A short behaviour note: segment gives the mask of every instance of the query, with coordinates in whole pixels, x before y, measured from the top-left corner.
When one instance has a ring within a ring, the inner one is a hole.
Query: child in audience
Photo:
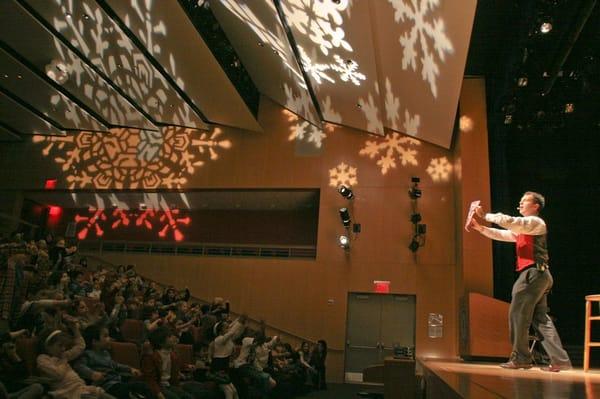
[[[78,323],[72,323],[71,328],[73,333],[74,343],[70,350],[66,350],[67,343],[70,339],[69,335],[60,330],[48,331],[40,335],[40,354],[37,358],[37,366],[42,377],[48,377],[50,388],[50,394],[53,398],[60,399],[71,399],[84,397],[103,399],[115,399],[112,395],[107,394],[102,388],[93,386],[88,386],[71,367],[69,362],[75,359],[81,355],[85,348],[85,343],[81,335]]]
[[[126,382],[123,376],[134,377],[141,377],[140,370],[113,361],[109,351],[111,347],[109,333],[107,328],[93,325],[86,328],[83,334],[86,344],[87,350],[76,361],[74,365],[75,371],[83,378],[88,381],[91,381],[92,385],[98,386],[108,393],[119,399],[129,399],[129,393],[139,394],[148,399],[154,399],[156,396],[147,384],[141,381],[132,381]]]
[[[177,337],[173,331],[165,327],[160,327],[152,332],[149,337],[152,348],[151,352],[145,353],[142,359],[142,365],[143,379],[150,387],[156,396],[160,399],[191,399],[195,397],[205,397],[207,389],[201,384],[193,381],[181,382],[181,375],[182,365],[177,354],[174,349],[178,342]],[[185,370],[193,370],[192,366],[188,365]]]

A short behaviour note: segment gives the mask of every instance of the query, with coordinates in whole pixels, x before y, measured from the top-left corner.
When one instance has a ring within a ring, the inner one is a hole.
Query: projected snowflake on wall
[[[430,176],[434,182],[441,182],[448,181],[453,168],[452,164],[448,160],[446,157],[442,157],[438,158],[433,158],[430,163],[426,171]]]
[[[45,157],[54,154],[54,161],[60,165],[70,189],[79,188],[95,188],[99,189],[114,188],[122,189],[151,188],[182,188],[187,182],[188,177],[192,174],[208,160],[218,160],[220,149],[229,149],[232,141],[222,138],[222,129],[216,128],[211,132],[202,132],[197,130],[177,127],[168,127],[159,132],[152,132],[136,129],[114,128],[108,133],[99,133],[83,132],[70,136],[47,136],[35,135],[32,139],[34,143],[46,144],[42,152]]]
[[[352,167],[343,162],[331,169],[329,169],[329,185],[333,187],[339,187],[342,185],[354,187],[358,184],[357,175],[357,167]]]
[[[421,63],[421,78],[428,82],[432,95],[437,98],[437,81],[440,71],[438,64],[445,62],[446,54],[452,54],[454,50],[452,43],[446,35],[444,19],[431,16],[442,0],[388,0],[391,4],[395,11],[394,18],[404,29],[399,41],[403,49],[402,64],[402,69],[406,70],[410,67],[413,71],[417,71],[417,62]]]
[[[319,150],[322,146],[323,140],[327,138],[324,130],[306,121],[301,119],[294,113],[288,110],[283,110],[283,114],[286,115],[290,123],[288,141],[302,141],[311,144]],[[331,131],[334,126],[328,126]]]
[[[418,151],[412,148],[414,146],[419,146],[421,142],[410,137],[404,137],[395,132],[375,141],[366,141],[365,146],[359,152],[360,155],[367,156],[372,159],[379,157],[376,163],[381,169],[381,173],[385,176],[390,168],[396,168],[396,158],[402,166],[411,165],[418,165],[417,157]]]

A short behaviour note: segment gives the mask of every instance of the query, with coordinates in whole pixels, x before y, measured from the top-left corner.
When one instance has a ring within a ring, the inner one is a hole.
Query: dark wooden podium
[[[512,348],[509,337],[508,312],[510,304],[478,293],[469,293],[462,299],[460,309],[460,331],[459,348],[460,356],[466,359],[481,357],[488,358],[506,358],[510,355]]]

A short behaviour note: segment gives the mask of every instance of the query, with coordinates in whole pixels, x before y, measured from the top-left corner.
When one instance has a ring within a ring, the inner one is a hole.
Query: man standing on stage
[[[485,221],[499,225],[505,229],[498,229],[482,226],[474,218],[470,225],[484,236],[496,240],[516,243],[517,260],[516,269],[519,275],[512,288],[512,298],[509,310],[509,324],[512,352],[508,361],[499,366],[510,369],[527,369],[532,367],[532,359],[529,350],[529,331],[530,325],[544,337],[542,344],[551,361],[550,365],[541,369],[555,372],[572,368],[567,352],[563,348],[553,322],[547,314],[547,295],[553,284],[553,278],[549,271],[546,241],[547,229],[544,220],[539,217],[539,212],[544,208],[545,200],[541,194],[527,191],[521,198],[518,209],[522,217],[514,217],[498,213],[485,213],[479,206],[474,213]]]

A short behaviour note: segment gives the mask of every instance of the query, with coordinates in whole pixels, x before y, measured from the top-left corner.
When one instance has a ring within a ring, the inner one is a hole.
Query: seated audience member
[[[87,350],[76,361],[73,367],[80,376],[93,385],[100,387],[109,394],[120,399],[130,399],[129,393],[137,394],[149,399],[157,397],[147,384],[141,381],[125,381],[131,377],[141,377],[141,371],[113,361],[109,352],[110,348],[110,339],[107,328],[93,325],[86,328],[83,334],[86,344]]]
[[[71,367],[69,363],[81,355],[85,348],[85,343],[82,337],[77,323],[74,323],[70,326],[74,336],[74,344],[68,351],[66,348],[68,343],[71,339],[67,334],[60,330],[48,331],[39,336],[40,354],[37,358],[37,366],[41,376],[48,378],[50,389],[50,394],[53,398],[62,399],[68,399],[79,398],[83,396],[90,398],[107,399],[113,399],[114,397],[108,394],[100,387],[86,385],[85,383]]]
[[[14,339],[27,331],[25,330],[19,330],[21,331],[0,333],[0,397],[4,396],[9,399],[32,399],[41,398],[44,392],[43,386],[38,383],[31,384],[25,381],[28,375],[28,371],[24,362],[17,353],[16,346]]]
[[[264,396],[276,386],[275,380],[267,373],[257,368],[254,362],[256,355],[256,348],[263,345],[265,338],[261,333],[257,338],[249,336],[243,338],[242,343],[238,357],[234,360],[235,374],[235,380],[241,382],[236,384],[240,392],[244,392],[239,396],[246,397],[246,388],[243,383],[246,379],[250,381],[251,385],[257,388]]]
[[[327,343],[323,340],[319,340],[313,350],[310,358],[310,362],[312,366],[317,372],[313,375],[313,384],[316,389],[323,390],[327,389],[326,378],[326,367],[327,347]]]
[[[77,320],[81,328],[85,330],[88,326],[92,325],[96,325],[105,324],[108,320],[106,313],[102,310],[102,305],[100,302],[96,304],[95,309],[89,309],[85,301],[81,299],[73,299],[70,315]]]
[[[174,399],[203,398],[207,396],[207,388],[202,384],[193,381],[181,382],[181,370],[185,369],[190,371],[194,369],[190,364],[183,368],[175,349],[177,342],[177,336],[169,329],[165,327],[160,327],[152,332],[149,337],[152,348],[151,352],[145,353],[142,359],[142,364],[143,380],[147,383],[158,398]]]
[[[310,363],[311,359],[310,360],[311,352],[310,347],[308,342],[303,341],[298,351],[296,351],[298,359],[298,363],[302,368],[309,382],[313,382],[313,378],[316,373],[316,371]]]

